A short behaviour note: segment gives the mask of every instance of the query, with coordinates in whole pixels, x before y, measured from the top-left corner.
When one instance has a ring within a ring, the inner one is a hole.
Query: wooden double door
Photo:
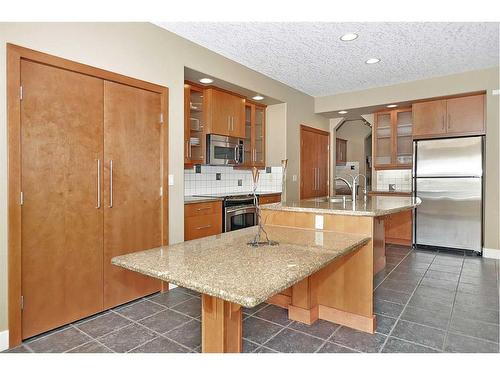
[[[301,149],[300,150],[300,180],[301,185],[300,189],[301,195],[301,199],[319,197],[328,195],[329,161],[329,133],[321,130],[301,125],[300,134]]]
[[[111,257],[125,253],[160,246],[162,242],[161,153],[161,94],[30,61],[21,60],[22,99],[21,104],[21,283],[23,307],[22,314],[22,339],[27,338],[161,289],[159,281],[111,265]]]

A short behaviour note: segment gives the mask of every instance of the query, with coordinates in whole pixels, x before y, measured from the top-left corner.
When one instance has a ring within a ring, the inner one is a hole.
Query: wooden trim
[[[21,188],[21,139],[20,135],[21,129],[20,118],[21,112],[19,96],[19,90],[21,83],[20,63],[23,59],[55,67],[146,90],[161,94],[161,111],[163,115],[163,121],[161,135],[163,141],[161,146],[162,158],[162,184],[163,188],[162,209],[162,231],[161,236],[163,245],[168,244],[168,107],[168,88],[137,79],[44,53],[12,44],[7,43],[7,117],[8,139],[8,276],[8,308],[9,342],[10,347],[19,345],[22,341],[21,296],[21,269],[22,265],[21,256],[21,207],[19,203]]]
[[[288,316],[290,320],[298,321],[305,324],[310,325],[317,321],[319,317],[319,305],[314,306],[310,309],[307,309],[292,305],[288,305]]]
[[[291,304],[292,300],[291,296],[289,296],[282,294],[276,294],[268,299],[266,302],[275,305],[279,306],[283,308],[287,308]]]
[[[222,299],[204,294],[202,294],[202,353],[238,353],[242,351],[242,313],[240,305],[226,301]]]
[[[329,132],[319,129],[315,128],[305,125],[301,124],[300,126],[300,130],[302,130],[317,133],[322,135],[326,135],[329,136],[330,134]]]
[[[266,109],[267,107],[267,105],[260,102],[258,102],[247,98],[245,99],[246,103],[247,104],[251,104],[262,109]]]
[[[397,165],[391,164],[392,165],[387,164],[389,165],[380,165],[376,166],[374,165],[373,169],[378,170],[393,170],[408,169],[412,169],[412,164],[395,164]]]
[[[20,70],[21,52],[7,44],[7,115],[8,137],[8,314],[9,336],[9,346],[13,347],[20,344],[22,340],[21,289],[22,274],[21,269],[21,208],[20,204],[21,178],[21,135],[19,90],[21,83],[21,75]]]
[[[367,317],[347,312],[337,309],[323,305],[319,305],[319,318],[335,323],[359,330],[365,332],[372,334],[375,333],[376,323],[376,316]]]
[[[408,240],[397,238],[386,237],[385,242],[388,244],[394,244],[404,246],[411,246],[412,242],[411,240]]]

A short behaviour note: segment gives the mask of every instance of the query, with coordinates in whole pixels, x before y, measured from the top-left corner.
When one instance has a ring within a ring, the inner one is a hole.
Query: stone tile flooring
[[[499,282],[500,268],[499,261],[445,252],[416,251],[400,246],[387,246],[387,267],[374,277],[375,310],[378,324],[377,333],[371,335],[321,320],[310,326],[289,320],[285,309],[264,303],[252,309],[244,309],[243,333],[244,337],[243,346],[244,352],[273,353],[278,352],[326,353],[383,352],[499,352]],[[102,313],[28,340],[9,352],[81,352],[91,353],[126,352],[200,352],[201,307],[198,293],[182,288],[176,288],[164,294],[156,294]]]

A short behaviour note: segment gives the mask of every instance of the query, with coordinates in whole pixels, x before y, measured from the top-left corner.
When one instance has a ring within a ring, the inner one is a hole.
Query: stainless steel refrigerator
[[[421,245],[473,251],[482,254],[483,184],[483,137],[472,137],[414,141],[414,191],[416,196],[422,198],[422,203],[415,211],[414,243],[417,247]]]

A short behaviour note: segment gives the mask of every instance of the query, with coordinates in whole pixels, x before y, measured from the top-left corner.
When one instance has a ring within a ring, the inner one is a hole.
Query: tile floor
[[[319,321],[310,326],[288,320],[286,310],[265,303],[251,309],[244,309],[243,335],[243,352],[273,353],[277,352],[330,353],[367,352],[499,352],[499,284],[500,266],[498,261],[445,252],[415,251],[401,246],[387,246],[387,267],[375,276],[375,309],[378,325],[377,332],[372,335],[324,321]],[[74,323],[28,340],[9,352],[163,352],[200,352],[200,298],[198,293],[182,288],[176,288],[165,294],[156,294]]]

